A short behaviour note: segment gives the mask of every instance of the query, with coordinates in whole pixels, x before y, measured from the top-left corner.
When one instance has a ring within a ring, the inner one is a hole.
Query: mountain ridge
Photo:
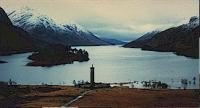
[[[195,58],[199,58],[199,28],[200,30],[199,23],[199,18],[195,16],[193,18],[192,16],[187,24],[183,24],[179,26],[167,29],[156,34],[152,36],[152,38],[148,40],[144,41],[141,41],[138,45],[137,41],[133,41],[132,43],[127,43],[129,44],[124,45],[124,47],[135,48],[133,47],[140,48],[143,50],[159,51],[166,52],[173,52],[179,55],[183,55],[189,57]]]
[[[67,45],[77,46],[78,45],[82,46],[83,45],[109,45],[109,43],[107,43],[99,38],[91,32],[90,32],[87,30],[83,30],[83,28],[80,28],[75,25],[63,24],[59,24],[49,17],[45,15],[43,15],[32,9],[28,8],[21,8],[23,9],[12,11],[14,12],[9,13],[9,17],[14,25],[15,25],[22,28],[28,32],[34,38],[52,43]]]
[[[154,35],[160,32],[161,31],[156,30],[156,31],[149,32],[143,35],[137,39],[130,42],[124,45],[123,47],[137,48],[139,48],[145,45],[145,41],[146,42],[152,38],[153,38]]]

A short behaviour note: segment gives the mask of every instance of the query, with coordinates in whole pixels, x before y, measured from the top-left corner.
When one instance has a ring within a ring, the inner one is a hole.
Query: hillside
[[[18,27],[12,25],[11,21],[10,20],[3,9],[1,7],[0,10],[0,55],[5,55],[9,54],[25,52],[32,51],[34,50],[34,47],[33,42],[28,33],[22,29]]]
[[[130,43],[129,43],[123,47],[130,47],[130,48],[134,47],[138,47],[143,49],[144,50],[158,51],[169,52],[173,52],[179,55],[183,55],[189,57],[196,58],[200,58],[198,57],[199,53],[199,28],[199,18],[197,17],[191,17],[189,23],[181,25],[177,27],[170,28],[154,35],[153,35],[151,39],[143,40],[138,42],[139,39]]]
[[[154,35],[160,32],[161,31],[151,31],[153,32],[149,32],[145,34],[139,38],[124,45],[123,47],[137,48],[140,48],[144,46],[146,42],[147,42],[152,38],[153,38]]]

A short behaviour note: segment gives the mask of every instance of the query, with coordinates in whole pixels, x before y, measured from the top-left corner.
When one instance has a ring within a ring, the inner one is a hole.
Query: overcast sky
[[[176,26],[187,22],[191,16],[199,16],[199,0],[0,0],[0,6],[6,10],[7,12],[27,6],[36,10],[43,14],[47,15],[53,19],[60,23],[70,22],[74,22],[79,24],[91,31],[97,34],[101,37],[116,38],[124,40],[130,40],[140,36],[145,33],[157,29],[161,29],[161,30],[165,29],[169,27]]]

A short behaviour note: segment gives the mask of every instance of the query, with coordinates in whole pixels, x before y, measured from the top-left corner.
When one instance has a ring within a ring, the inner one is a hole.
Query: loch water
[[[138,48],[125,48],[118,46],[83,46],[75,48],[79,49],[84,49],[88,51],[90,60],[86,62],[75,62],[71,64],[60,65],[51,67],[37,67],[25,66],[30,60],[26,59],[32,53],[18,54],[7,56],[0,56],[0,60],[4,60],[8,62],[4,64],[0,64],[0,81],[7,81],[11,79],[21,84],[39,84],[43,83],[52,84],[57,84],[72,85],[73,80],[80,80],[89,81],[90,67],[93,64],[95,68],[95,81],[98,82],[111,82],[109,83],[115,82],[142,81],[146,81],[153,80],[165,82],[171,86],[171,88],[177,88],[182,86],[181,79],[186,79],[192,83],[188,84],[188,88],[197,88],[199,81],[197,81],[193,85],[193,79],[195,76],[197,80],[199,74],[198,65],[199,59],[194,59],[182,56],[178,56],[170,52],[164,52],[144,51]]]

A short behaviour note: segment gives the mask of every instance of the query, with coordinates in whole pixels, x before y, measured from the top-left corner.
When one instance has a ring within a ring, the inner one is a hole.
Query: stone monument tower
[[[93,88],[95,84],[94,77],[94,71],[95,67],[94,69],[93,64],[91,68],[90,66],[90,82],[91,86],[90,84],[91,88]]]

